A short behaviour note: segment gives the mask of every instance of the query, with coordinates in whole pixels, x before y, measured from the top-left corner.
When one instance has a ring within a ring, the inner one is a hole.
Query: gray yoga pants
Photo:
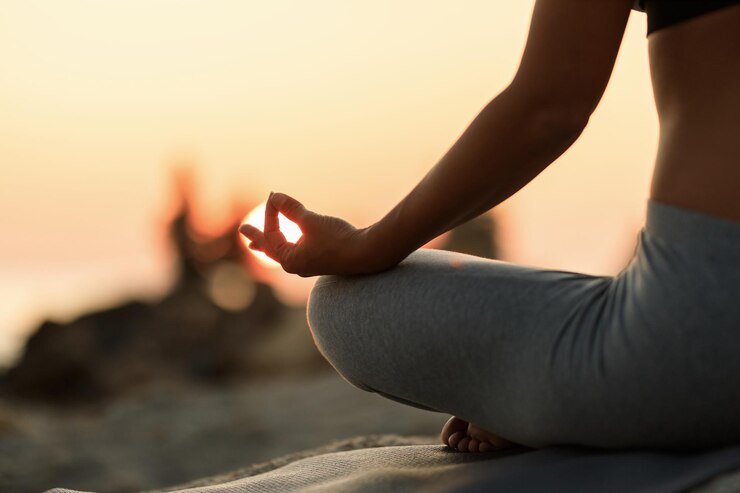
[[[740,443],[740,223],[648,200],[647,214],[633,258],[617,276],[598,276],[532,267],[439,250],[419,249],[391,270],[369,275],[320,277],[310,294],[307,316],[316,346],[342,377],[355,386],[416,407],[458,416],[517,443],[536,448],[551,445],[578,445],[617,449],[636,448],[696,449]]]

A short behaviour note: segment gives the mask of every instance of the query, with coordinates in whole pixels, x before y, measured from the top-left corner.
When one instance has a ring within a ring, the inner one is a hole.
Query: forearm
[[[569,117],[566,113],[534,104],[523,104],[521,96],[508,88],[485,106],[453,146],[406,197],[379,221],[366,230],[374,255],[393,265],[435,237],[490,209],[512,195],[535,177],[568,148],[575,141],[585,125],[582,119]]]

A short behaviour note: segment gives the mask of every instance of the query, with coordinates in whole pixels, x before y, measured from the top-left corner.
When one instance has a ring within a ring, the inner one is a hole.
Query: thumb
[[[286,217],[292,221],[299,224],[311,213],[297,200],[285,194],[277,192],[279,193],[273,193],[269,200],[274,207]]]

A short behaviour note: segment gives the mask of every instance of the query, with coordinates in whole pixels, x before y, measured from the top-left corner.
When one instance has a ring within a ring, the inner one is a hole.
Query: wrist
[[[405,251],[398,242],[389,237],[382,223],[379,222],[360,230],[362,238],[360,255],[369,265],[373,265],[377,271],[385,270],[395,266],[408,256],[411,251]]]

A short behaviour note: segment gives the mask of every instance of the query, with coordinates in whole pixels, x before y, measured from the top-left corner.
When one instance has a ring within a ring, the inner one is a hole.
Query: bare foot
[[[446,445],[461,452],[484,452],[512,447],[518,445],[457,417],[453,416],[444,424],[441,434],[442,442]]]

